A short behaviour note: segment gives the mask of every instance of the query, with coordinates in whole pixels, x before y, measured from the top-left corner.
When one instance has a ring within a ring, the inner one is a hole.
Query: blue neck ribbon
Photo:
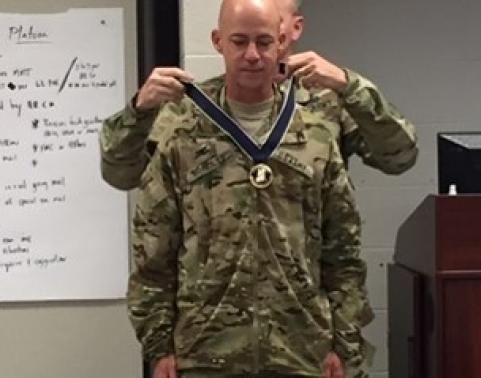
[[[282,140],[286,132],[294,114],[296,104],[295,101],[295,91],[292,78],[289,82],[287,90],[284,96],[282,107],[266,141],[262,145],[258,145],[239,125],[236,121],[229,116],[223,109],[210,98],[194,83],[184,83],[186,94],[206,116],[226,134],[255,164],[267,161],[278,147]]]

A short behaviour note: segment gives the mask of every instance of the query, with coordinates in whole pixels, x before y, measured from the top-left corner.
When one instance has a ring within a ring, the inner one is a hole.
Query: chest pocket
[[[186,164],[187,168],[185,179],[186,188],[194,186],[204,186],[211,189],[219,183],[218,180],[222,180],[224,176],[223,171],[224,166],[235,157],[235,151],[225,143],[220,143],[216,141],[198,139],[198,144],[194,150],[190,159],[191,161]]]
[[[183,191],[184,204],[194,223],[199,225],[208,223],[214,229],[230,230],[235,228],[234,222],[235,216],[244,202],[242,198],[248,197],[245,192],[248,180],[247,164],[245,158],[229,142],[217,140],[200,142],[192,158],[185,176]]]
[[[330,146],[328,142],[323,143],[315,141],[317,135],[301,132],[297,135],[289,134],[285,136],[280,148],[273,154],[273,158],[308,180],[321,181],[324,175],[324,171],[330,156]],[[308,144],[308,138],[310,141]]]
[[[325,172],[328,162],[330,154],[329,145],[322,143],[297,143],[286,141],[289,143],[284,143],[278,151],[273,155],[273,159],[276,161],[277,169],[282,176],[279,182],[279,188],[280,194],[292,202],[302,205],[303,210],[316,213],[320,210],[322,189],[324,182]]]

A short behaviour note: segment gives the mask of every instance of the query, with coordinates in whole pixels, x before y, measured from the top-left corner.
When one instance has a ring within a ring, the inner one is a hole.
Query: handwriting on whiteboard
[[[0,300],[26,300],[124,297],[126,278],[128,271],[128,220],[126,195],[110,188],[101,180],[98,138],[103,119],[123,107],[125,102],[123,35],[122,13],[120,9],[97,9],[72,10],[64,13],[31,15],[21,14],[0,14],[0,218]]]

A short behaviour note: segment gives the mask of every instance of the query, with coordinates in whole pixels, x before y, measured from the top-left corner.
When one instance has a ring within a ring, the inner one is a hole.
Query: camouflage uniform
[[[372,320],[372,312],[367,300],[365,287],[366,265],[360,258],[360,220],[353,198],[353,194],[336,141],[329,130],[335,124],[325,114],[325,110],[299,106],[280,147],[267,162],[273,171],[274,179],[269,188],[258,190],[251,185],[248,174],[253,163],[185,97],[179,105],[169,103],[157,114],[155,130],[159,132],[156,150],[142,177],[133,224],[133,249],[137,270],[130,276],[128,296],[129,313],[147,362],[175,353],[178,367],[186,377],[228,377],[235,373],[241,377],[292,376],[323,377],[321,365],[328,352],[334,350],[346,362],[350,377],[367,377],[366,368],[371,349],[360,333],[361,328]],[[215,101],[219,102],[223,79],[215,79],[202,87]],[[274,114],[278,109],[283,95],[276,91]],[[257,134],[263,135],[270,125],[265,125]]]
[[[352,154],[358,154],[366,164],[389,174],[398,174],[407,170],[415,163],[417,155],[416,138],[413,125],[404,118],[392,105],[388,103],[372,83],[353,71],[347,70],[348,84],[341,96],[330,90],[315,90],[307,91],[301,88],[297,92],[297,100],[309,111],[311,118],[307,121],[318,122],[316,118],[321,116],[338,142],[345,164]],[[129,103],[125,109],[106,120],[101,132],[100,141],[102,160],[102,173],[105,180],[116,188],[125,190],[137,187],[140,181],[140,177],[162,133],[159,123],[153,124],[158,109],[148,112],[136,112]],[[211,85],[220,82],[224,79],[220,77],[210,81]]]

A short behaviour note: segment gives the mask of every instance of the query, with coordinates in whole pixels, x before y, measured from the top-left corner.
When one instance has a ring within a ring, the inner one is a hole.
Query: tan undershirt
[[[247,104],[230,99],[226,99],[228,105],[232,115],[234,118],[248,135],[252,137],[257,143],[263,143],[266,139],[272,127],[271,114],[273,109],[274,97],[272,97],[263,102],[254,104]],[[268,122],[269,126],[265,128],[266,132],[261,135],[257,134]]]

